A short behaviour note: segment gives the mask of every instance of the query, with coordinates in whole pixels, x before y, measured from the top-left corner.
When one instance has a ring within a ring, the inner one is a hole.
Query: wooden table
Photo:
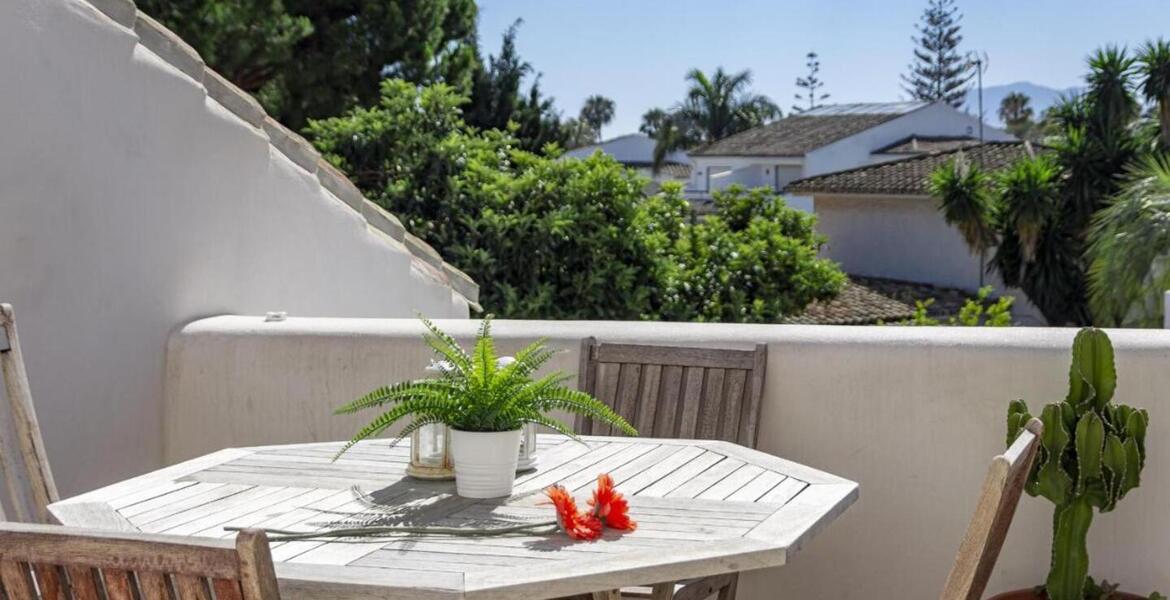
[[[638,531],[626,534],[610,531],[597,542],[575,542],[560,534],[473,538],[422,536],[350,541],[299,540],[271,544],[284,597],[339,600],[374,598],[547,598],[784,565],[789,555],[857,499],[857,483],[727,442],[606,437],[586,437],[583,444],[558,436],[540,436],[538,469],[518,476],[513,498],[476,501],[455,496],[453,482],[423,482],[403,476],[410,448],[379,441],[362,442],[336,462],[330,462],[340,443],[317,443],[224,450],[53,504],[49,509],[64,525],[207,537],[231,537],[225,525],[313,531],[342,522],[367,521],[443,525],[496,525],[521,519],[552,519],[552,507],[540,504],[545,486],[559,482],[577,494],[582,506],[599,472],[609,472],[629,498]],[[372,496],[377,505],[359,499],[353,486]]]

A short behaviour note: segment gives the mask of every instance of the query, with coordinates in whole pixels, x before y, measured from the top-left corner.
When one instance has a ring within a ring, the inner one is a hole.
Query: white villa
[[[579,147],[565,152],[564,157],[571,158],[585,158],[599,151],[612,156],[617,162],[634,169],[641,175],[650,179],[656,187],[667,181],[675,181],[686,184],[690,178],[691,169],[690,160],[685,151],[680,150],[669,153],[658,173],[653,173],[653,158],[656,141],[643,133],[634,133],[620,136],[591,145]]]
[[[736,183],[748,188],[764,186],[780,192],[794,180],[938,150],[950,149],[979,142],[980,120],[943,102],[898,102],[829,105],[801,113],[725,138],[690,152],[691,172],[686,191],[687,197],[700,208],[710,200],[712,192]],[[984,125],[981,130],[985,141],[1010,141],[1016,139],[1007,132]],[[813,198],[806,196],[788,196],[790,206],[813,212]]]

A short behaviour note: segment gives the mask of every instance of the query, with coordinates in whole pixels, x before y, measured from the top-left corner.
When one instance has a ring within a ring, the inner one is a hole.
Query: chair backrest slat
[[[53,522],[46,506],[60,498],[50,469],[32,399],[28,379],[20,347],[12,305],[0,304],[0,375],[3,379],[11,417],[9,421],[16,438],[15,443],[7,445],[21,455],[25,473],[23,477],[17,475],[18,464],[5,451],[5,446],[0,439],[0,477],[4,478],[10,501],[17,518],[21,520],[36,520],[43,523]],[[20,480],[27,480],[28,492],[21,491]],[[26,509],[23,498],[27,492],[27,500],[33,505],[31,510]],[[0,519],[5,516],[0,507]]]
[[[766,345],[758,344],[752,350],[600,343],[593,337],[582,342],[578,388],[595,396],[633,424],[643,437],[719,439],[756,447],[759,423],[759,414],[766,364]],[[575,427],[582,434],[609,435],[615,433],[610,426],[579,417]]]
[[[1039,419],[1031,419],[1004,454],[995,457],[992,461],[983,485],[979,501],[941,595],[942,600],[978,600],[982,596],[997,560],[1040,445],[1039,441],[1043,427]]]
[[[280,600],[276,577],[266,536],[262,531],[250,530],[238,533],[234,546],[220,540],[198,540],[165,536],[82,530],[37,524],[0,523],[0,596],[9,600],[232,600]]]

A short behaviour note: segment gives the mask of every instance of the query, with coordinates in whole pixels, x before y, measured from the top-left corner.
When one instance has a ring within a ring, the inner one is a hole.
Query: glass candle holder
[[[517,471],[525,471],[535,469],[537,460],[536,451],[537,436],[536,433],[536,425],[532,423],[525,423],[522,429],[521,442],[519,450],[519,457]]]
[[[406,471],[408,475],[416,478],[432,480],[454,479],[453,463],[450,450],[450,433],[448,427],[442,424],[430,424],[417,429],[411,436],[411,459]]]

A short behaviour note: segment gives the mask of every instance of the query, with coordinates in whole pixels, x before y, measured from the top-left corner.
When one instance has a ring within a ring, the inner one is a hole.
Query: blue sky
[[[720,65],[730,70],[752,69],[755,91],[769,95],[788,112],[793,100],[795,78],[804,74],[804,54],[811,49],[821,54],[822,78],[833,102],[897,100],[903,96],[899,77],[911,59],[913,27],[927,2],[923,0],[766,2],[762,0],[670,0],[479,0],[481,42],[486,53],[497,53],[502,33],[517,18],[524,18],[517,44],[522,57],[542,73],[542,86],[566,116],[576,115],[584,98],[596,92],[616,100],[616,117],[603,133],[607,137],[636,130],[646,108],[675,104],[685,91],[684,74],[694,66],[709,71]],[[1059,89],[1081,84],[1086,54],[1106,42],[1136,46],[1149,37],[1170,35],[1170,0],[960,0],[965,49],[986,51],[990,58],[985,84],[992,85],[1024,80]]]

